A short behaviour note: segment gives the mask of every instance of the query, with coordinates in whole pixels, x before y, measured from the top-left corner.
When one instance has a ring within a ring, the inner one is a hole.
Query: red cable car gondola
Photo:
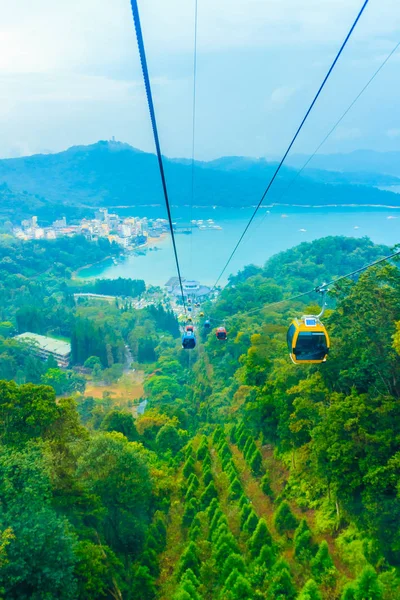
[[[217,339],[222,341],[227,339],[227,332],[225,328],[223,327],[218,327],[216,331],[216,335]]]

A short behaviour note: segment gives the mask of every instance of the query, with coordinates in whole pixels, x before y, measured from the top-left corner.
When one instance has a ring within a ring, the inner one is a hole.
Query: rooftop
[[[46,336],[41,335],[34,333],[27,332],[14,336],[18,339],[26,340],[27,342],[31,341],[35,342],[40,349],[63,356],[67,356],[71,351],[71,347],[70,343],[59,340]]]

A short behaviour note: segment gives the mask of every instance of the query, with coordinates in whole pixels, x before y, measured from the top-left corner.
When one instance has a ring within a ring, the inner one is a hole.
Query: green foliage
[[[336,570],[333,563],[326,540],[323,540],[320,544],[317,552],[315,556],[311,562],[311,570],[314,577],[318,582],[323,581],[331,581],[333,576],[335,575]]]
[[[274,518],[274,524],[277,531],[281,534],[285,533],[289,531],[293,531],[298,525],[298,520],[293,514],[288,503],[286,501],[282,501],[275,513]]]
[[[236,476],[229,487],[229,498],[232,500],[239,498],[242,492],[242,487],[240,482]]]
[[[256,528],[249,542],[250,551],[253,557],[259,556],[262,547],[266,545],[271,547],[272,543],[272,537],[265,521],[262,517],[258,523]]]
[[[259,555],[257,559],[257,563],[261,566],[267,568],[265,569],[270,569],[273,565],[275,561],[275,553],[273,549],[270,545],[263,545],[259,553]]]
[[[141,598],[141,600],[154,600],[157,595],[157,591],[154,579],[149,572],[148,568],[145,566],[139,565],[133,570],[133,575],[131,588],[132,598]]]
[[[376,571],[370,566],[366,566],[355,582],[355,594],[354,596],[355,600],[381,600],[383,597],[383,586],[379,580]]]
[[[257,516],[253,509],[251,509],[251,511],[246,521],[243,526],[243,530],[250,534],[254,534],[253,533],[256,529],[258,525],[259,521]]]
[[[200,498],[200,505],[205,509],[207,508],[213,499],[218,497],[218,494],[215,485],[213,481],[212,480],[201,495]]]
[[[188,568],[194,573],[196,577],[199,577],[200,567],[200,563],[195,543],[191,541],[186,548],[182,554],[178,564],[177,573],[179,579]]]
[[[286,568],[276,571],[273,576],[267,592],[267,596],[266,596],[268,600],[293,600],[296,596],[296,591],[290,572]]]
[[[183,474],[185,478],[189,478],[190,475],[195,472],[195,462],[192,456],[189,456],[184,465],[183,470]]]
[[[223,581],[227,581],[226,580],[234,570],[237,570],[240,574],[244,575],[246,568],[244,561],[241,555],[234,553],[230,553],[223,565],[221,576]]]
[[[121,433],[130,441],[136,441],[140,438],[136,428],[134,419],[130,413],[114,410],[113,411],[108,412],[100,425],[100,430],[110,432],[114,431]]]
[[[204,438],[203,436],[201,442],[199,445],[196,456],[197,460],[202,461],[203,461],[206,456],[208,452],[208,446],[207,439],[204,435]]]
[[[249,464],[253,473],[253,474],[257,476],[261,474],[262,470],[262,457],[261,453],[258,448],[255,448],[255,449],[251,456],[250,455]]]
[[[264,494],[272,498],[273,494],[270,483],[270,477],[268,473],[265,473],[262,478],[260,482],[260,486]]]
[[[313,555],[313,551],[312,536],[310,531],[307,530],[300,534],[296,536],[294,540],[294,554],[295,558],[301,562],[306,562],[310,561]]]
[[[323,600],[322,596],[317,585],[314,580],[310,579],[306,583],[302,589],[298,597],[298,600]]]
[[[182,523],[184,527],[189,527],[191,524],[193,520],[199,509],[198,503],[196,499],[197,498],[191,497],[185,506],[185,509],[183,514]]]
[[[165,452],[169,450],[175,454],[179,451],[182,446],[182,440],[176,427],[170,424],[165,424],[159,431],[156,438],[156,443],[161,452]]]

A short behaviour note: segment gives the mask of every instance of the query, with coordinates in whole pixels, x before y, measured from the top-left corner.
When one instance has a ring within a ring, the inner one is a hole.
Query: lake
[[[338,207],[308,208],[276,206],[262,208],[259,212],[221,281],[222,285],[226,283],[228,275],[236,272],[248,264],[263,265],[270,256],[304,242],[331,235],[358,237],[368,236],[376,243],[382,243],[392,246],[400,241],[400,208],[352,207]],[[187,224],[191,218],[205,221],[212,218],[223,230],[207,229],[202,231],[194,227],[192,235],[175,234],[182,275],[188,279],[195,279],[209,285],[214,283],[244,229],[253,209],[199,208],[193,207],[192,212],[187,208],[173,208],[173,219],[179,224]],[[125,261],[115,265],[110,261],[80,271],[79,276],[86,278],[100,277],[113,279],[120,277],[142,279],[149,284],[162,286],[172,276],[176,275],[171,239],[169,235],[163,240],[155,240],[149,246],[157,246],[159,250],[146,252],[145,256],[128,256]],[[113,209],[120,215],[144,216],[166,218],[161,206],[135,209]]]

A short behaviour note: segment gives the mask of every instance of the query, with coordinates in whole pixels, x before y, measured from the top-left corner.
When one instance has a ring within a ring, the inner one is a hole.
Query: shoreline
[[[78,274],[83,270],[88,269],[112,259],[114,256],[108,256],[93,263],[82,266],[75,270],[71,276],[71,280],[76,279],[81,281],[94,279],[96,276],[85,277]],[[131,254],[136,250],[145,248],[149,249],[150,244],[153,249],[156,241],[162,242],[166,241],[169,234],[165,232],[159,235],[161,236],[155,238],[149,236],[146,243],[136,247],[130,252],[121,251],[120,256],[124,256],[125,258]]]

